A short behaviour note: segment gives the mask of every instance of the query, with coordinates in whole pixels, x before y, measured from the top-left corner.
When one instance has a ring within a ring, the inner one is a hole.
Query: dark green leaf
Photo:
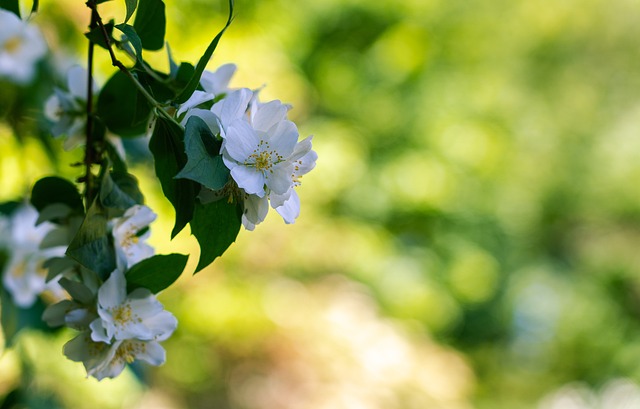
[[[149,143],[149,147],[154,157],[156,175],[158,176],[164,194],[174,207],[176,214],[176,220],[172,234],[172,238],[180,232],[192,218],[195,198],[198,193],[198,186],[195,182],[184,179],[174,179],[178,172],[183,168],[187,161],[183,139],[184,131],[176,124],[160,116],[156,121],[153,133]]]
[[[130,18],[133,14],[137,7],[138,0],[125,0],[126,6],[126,17],[124,22],[126,23]]]
[[[177,280],[184,270],[188,259],[188,255],[176,254],[171,254],[167,255],[157,255],[141,261],[132,267],[126,274],[127,286],[129,291],[141,287],[147,288],[154,294],[163,290]]]
[[[10,201],[8,202],[0,203],[0,214],[7,216],[11,215],[20,205],[20,202],[14,201]]]
[[[115,27],[125,34],[126,38],[132,45],[136,53],[136,57],[140,60],[142,59],[142,43],[134,27],[130,25],[126,24],[119,24],[115,26]]]
[[[74,300],[78,301],[83,304],[87,304],[88,305],[92,303],[96,296],[87,286],[82,283],[78,281],[74,281],[63,277],[59,280],[59,284],[65,289]]]
[[[54,257],[47,260],[43,263],[43,267],[48,270],[46,280],[47,282],[51,280],[60,274],[73,268],[79,265],[76,261],[68,257]]]
[[[160,50],[164,45],[165,30],[166,26],[165,5],[162,0],[139,0],[138,9],[134,23],[135,29],[141,41],[143,48],[149,50]]]
[[[188,160],[185,166],[176,176],[176,178],[185,178],[195,181],[212,190],[218,190],[224,187],[228,180],[230,174],[229,169],[224,165],[220,153],[221,141],[217,141],[206,123],[200,117],[192,116],[187,122],[185,129],[185,142],[186,152]]]
[[[31,202],[36,209],[40,212],[49,205],[58,203],[67,205],[74,213],[83,213],[84,209],[81,197],[75,185],[68,180],[58,177],[52,176],[43,178],[37,181],[32,189],[31,198]]]
[[[139,188],[137,179],[133,175],[123,172],[107,172],[103,177],[100,192],[100,200],[103,206],[107,208],[118,209],[123,211],[135,205],[144,203],[144,198]]]
[[[4,9],[8,11],[12,12],[19,17],[21,17],[20,13],[19,0],[0,0],[0,8]]]
[[[37,220],[35,225],[38,225],[46,221],[59,222],[67,218],[72,214],[72,210],[67,204],[61,203],[53,203],[43,208],[40,212]]]
[[[39,0],[34,0],[32,5],[31,14],[36,13],[38,11],[39,5]]]
[[[88,269],[94,271],[104,280],[116,267],[116,258],[113,243],[107,227],[107,217],[106,210],[102,207],[98,201],[94,201],[87,214],[78,232],[73,239],[67,250],[66,254]]]
[[[192,64],[183,62],[178,68],[175,78],[176,83],[182,87],[186,86],[195,72],[195,69]]]
[[[202,75],[217,46],[219,41],[223,34],[231,23],[233,16],[234,0],[229,0],[229,12],[228,19],[224,27],[214,38],[209,45],[205,52],[196,65],[195,71],[186,87],[182,91],[174,101],[179,104],[183,103],[191,96],[198,86]]]
[[[198,272],[210,264],[218,257],[222,255],[226,250],[235,240],[239,232],[241,224],[242,208],[240,203],[230,203],[228,200],[223,199],[204,205],[196,203],[193,219],[190,224],[192,233],[196,238],[200,246],[201,252],[199,262],[194,274]]]
[[[124,160],[120,155],[115,146],[110,142],[106,140],[106,149],[109,159],[113,166],[113,170],[116,172],[127,172],[128,170],[127,166]]]
[[[97,112],[98,116],[102,119],[109,130],[118,135],[127,137],[141,136],[146,132],[152,109],[144,97],[137,89],[125,73],[117,71],[107,82],[98,97]]]
[[[100,27],[94,27],[88,32],[83,35],[87,38],[92,42],[96,44],[105,49],[109,48],[106,41],[104,37],[104,33]],[[110,42],[112,43],[114,42],[112,34],[114,26],[114,21],[112,20],[104,25]]]

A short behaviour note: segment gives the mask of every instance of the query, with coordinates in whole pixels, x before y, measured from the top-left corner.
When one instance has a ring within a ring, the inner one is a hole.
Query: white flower
[[[118,267],[124,269],[132,266],[138,262],[154,255],[154,249],[144,241],[150,236],[150,232],[147,227],[155,220],[157,216],[149,207],[142,205],[135,205],[127,210],[123,216],[112,221],[112,231],[116,252]]]
[[[82,66],[72,66],[67,73],[67,82],[68,92],[58,89],[54,89],[54,94],[49,97],[45,104],[45,116],[50,120],[54,122],[52,129],[52,134],[56,137],[63,135],[67,137],[64,144],[64,149],[69,150],[74,148],[84,141],[84,135],[86,123],[87,81],[87,72]],[[97,85],[93,82],[92,86],[95,93],[98,89]]]
[[[97,309],[99,317],[90,324],[92,341],[109,343],[129,339],[134,339],[147,341],[167,338],[175,329],[177,325],[177,320],[172,314],[164,310],[163,306],[149,290],[140,288],[127,295],[126,290],[126,280],[123,272],[116,269],[98,290],[98,304]]]
[[[177,116],[206,102],[212,101],[220,97],[229,92],[229,83],[237,67],[233,64],[226,64],[219,67],[215,72],[205,71],[203,73],[200,80],[200,84],[204,90],[196,90],[186,102],[182,104],[177,113]]]
[[[46,44],[40,32],[37,28],[26,23],[13,13],[0,8],[0,77],[6,77],[20,84],[28,83],[34,75],[36,62],[44,56],[47,50]]]
[[[161,339],[146,341],[134,339],[120,340],[110,344],[92,341],[90,331],[84,331],[64,345],[64,353],[70,360],[83,363],[88,376],[92,376],[99,380],[116,377],[122,372],[127,363],[131,363],[135,360],[142,360],[154,366],[162,365],[166,359],[165,349],[158,343]]]
[[[45,235],[55,228],[53,224],[46,222],[36,226],[38,214],[34,208],[25,204],[16,209],[9,220],[10,241],[9,258],[3,272],[3,284],[13,297],[15,304],[26,309],[33,305],[38,295],[47,290],[52,291],[58,298],[63,292],[55,280],[45,283],[47,272],[42,265],[48,258],[64,255],[65,247],[55,247],[44,250],[38,248]]]
[[[298,138],[298,132],[294,123],[286,120],[278,122],[265,132],[254,129],[248,122],[241,119],[233,122],[229,125],[222,152],[225,165],[230,169],[231,175],[237,185],[247,193],[263,197],[270,191],[280,194],[284,194],[290,189],[293,164],[286,159],[292,154]]]

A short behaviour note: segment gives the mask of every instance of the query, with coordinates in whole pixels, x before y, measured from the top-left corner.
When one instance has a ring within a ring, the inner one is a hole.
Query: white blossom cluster
[[[73,278],[78,271],[67,271],[46,283],[47,270],[42,265],[52,257],[63,257],[67,246],[42,247],[47,240],[47,236],[57,228],[53,223],[45,222],[37,224],[38,212],[31,205],[21,204],[9,216],[0,218],[0,250],[7,256],[2,273],[3,285],[18,307],[29,309],[45,291],[50,301],[57,302],[46,309],[43,318],[50,326],[67,326],[77,330],[81,333],[65,345],[64,353],[71,360],[83,362],[88,375],[100,379],[120,375],[126,364],[138,359],[158,366],[165,362],[165,351],[158,343],[170,337],[177,325],[177,321],[173,315],[165,310],[149,290],[140,287],[129,293],[124,272],[130,267],[154,254],[154,249],[145,242],[150,234],[148,226],[157,217],[147,206],[136,205],[127,210],[123,216],[112,220],[110,225],[116,252],[117,267],[101,285],[94,274],[79,270],[81,282]]]
[[[259,91],[253,91],[247,88],[229,89],[229,82],[236,68],[232,63],[220,67],[214,72],[204,72],[201,82],[203,91],[196,91],[180,108],[177,114],[184,125],[192,115],[201,118],[209,127],[213,134],[222,138],[221,156],[244,202],[243,225],[248,230],[252,230],[265,219],[270,206],[282,216],[286,223],[294,223],[300,212],[300,201],[295,189],[301,182],[301,178],[315,167],[317,155],[312,149],[312,136],[298,142],[299,133],[296,125],[286,117],[290,107],[277,100],[264,103],[259,101]],[[219,197],[220,193],[204,190],[201,194],[201,200],[206,203]],[[204,108],[205,104],[211,104],[210,108]]]
[[[35,303],[39,295],[46,292],[49,297],[55,300],[59,299],[65,294],[55,280],[46,282],[47,271],[43,264],[47,259],[64,255],[65,246],[56,246],[42,249],[41,245],[47,235],[56,228],[52,223],[44,222],[37,225],[38,213],[31,205],[21,203],[10,215],[0,218],[0,250],[7,256],[2,273],[2,282],[5,288],[11,295],[15,304],[22,308],[29,308]]]

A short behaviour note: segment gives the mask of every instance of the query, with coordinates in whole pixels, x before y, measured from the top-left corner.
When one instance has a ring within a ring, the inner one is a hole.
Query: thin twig
[[[93,105],[93,65],[94,43],[89,39],[87,70],[87,94],[86,115],[87,119],[86,124],[86,138],[84,163],[85,167],[85,174],[82,180],[85,184],[85,189],[86,207],[88,208],[93,201],[95,195],[94,176],[91,170],[92,164],[99,162],[98,154],[96,150],[98,141],[94,140],[94,135],[93,130],[94,126]],[[90,28],[96,27],[98,17],[96,12],[92,8]]]
[[[131,72],[115,55],[109,34],[97,10],[97,5],[90,1],[87,4],[97,16],[97,23],[104,39],[111,59],[112,65],[116,67],[126,75],[127,75],[137,89],[147,100],[159,115],[172,122],[181,128],[184,128],[173,117],[166,112],[161,104],[145,89]]]

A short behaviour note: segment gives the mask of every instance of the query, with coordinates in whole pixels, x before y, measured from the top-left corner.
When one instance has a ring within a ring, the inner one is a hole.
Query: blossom
[[[82,66],[71,66],[67,73],[67,91],[56,88],[53,95],[48,98],[45,104],[45,116],[54,123],[51,132],[56,137],[63,135],[67,137],[64,144],[64,149],[69,150],[74,148],[84,141],[84,135],[86,123],[87,81],[87,72]],[[96,92],[98,88],[96,84],[92,83],[93,92]]]
[[[46,290],[52,291],[57,299],[62,295],[62,290],[54,280],[46,283],[47,270],[42,265],[48,258],[64,255],[64,247],[60,246],[47,249],[40,249],[40,245],[45,236],[55,227],[52,223],[44,222],[36,226],[38,213],[32,206],[24,204],[17,208],[11,215],[8,228],[11,246],[9,257],[4,269],[2,280],[5,287],[13,297],[15,303],[20,307],[27,308],[31,306],[39,295]]]
[[[27,83],[33,78],[35,71],[35,63],[43,57],[47,51],[47,47],[42,35],[36,27],[26,23],[13,13],[0,8],[0,77],[6,77],[21,85]]]
[[[63,353],[71,360],[77,362],[82,362],[87,372],[87,376],[92,376],[99,380],[117,377],[124,369],[127,363],[131,363],[136,360],[142,360],[154,366],[162,365],[166,360],[166,353],[164,349],[159,343],[162,339],[147,341],[135,339],[120,340],[110,344],[93,341],[89,331],[84,331],[64,345]]]
[[[90,324],[92,341],[110,343],[114,340],[119,341],[129,339],[135,339],[148,341],[160,338],[165,339],[174,331],[178,322],[172,314],[164,310],[163,306],[149,290],[142,288],[137,289],[127,295],[126,290],[126,282],[124,274],[121,270],[116,269],[98,290],[97,310],[99,317]]]
[[[112,231],[116,251],[118,266],[121,268],[129,267],[144,259],[151,257],[154,253],[154,249],[145,242],[151,234],[147,227],[156,219],[157,215],[148,207],[143,205],[135,205],[128,209],[122,217],[116,218],[112,221]]]
[[[279,194],[285,194],[291,186],[291,175],[293,171],[293,164],[286,159],[292,154],[298,138],[297,128],[293,122],[285,120],[276,123],[266,132],[254,129],[248,122],[241,119],[233,122],[229,125],[222,154],[224,163],[230,170],[232,178],[247,194],[254,194],[260,197],[265,196],[269,190]]]

